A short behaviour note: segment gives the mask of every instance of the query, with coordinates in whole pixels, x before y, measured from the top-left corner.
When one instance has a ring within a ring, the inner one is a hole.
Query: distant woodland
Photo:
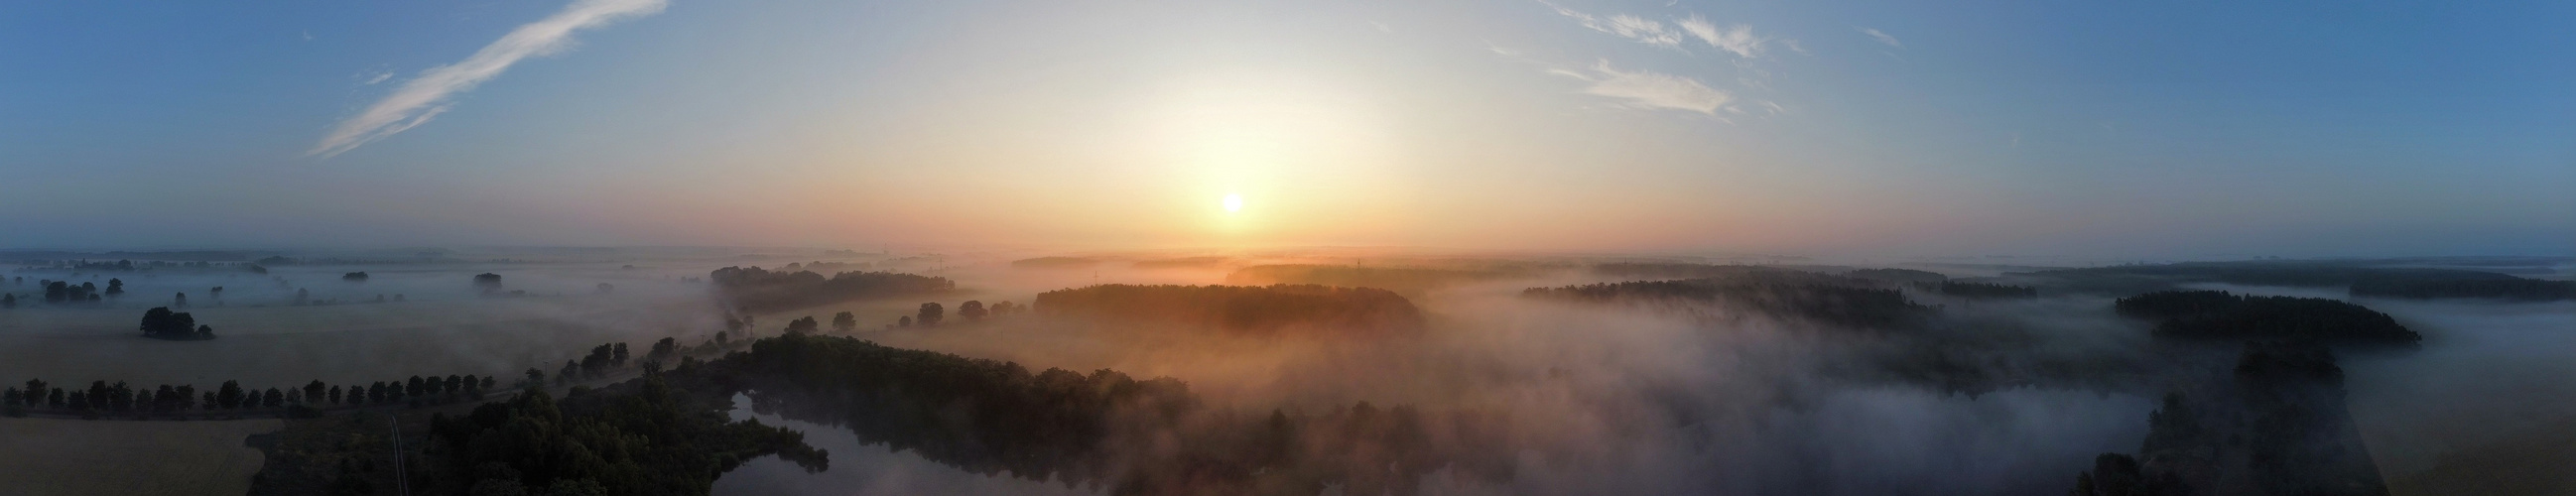
[[[2350,295],[2357,297],[2375,297],[2421,299],[2468,298],[2525,301],[2550,301],[2576,299],[2576,281],[2555,281],[2517,278],[2511,279],[2474,279],[2410,280],[2366,281],[2355,283],[2350,289]]]
[[[2329,299],[2270,296],[2241,296],[2222,291],[2158,291],[2116,300],[2114,309],[2123,316],[2159,321],[2154,333],[2160,337],[2196,339],[2294,339],[2340,343],[2414,346],[2421,341],[2421,335],[2395,322],[2389,315],[2357,305]]]
[[[1417,331],[1423,323],[1419,309],[1401,295],[1382,289],[1307,285],[1231,286],[1135,285],[1113,284],[1039,293],[1031,307],[1040,315],[1090,318],[1113,322],[1172,324],[1203,327],[1248,334],[1268,334],[1291,328],[1314,331],[1376,333]]]
[[[2072,494],[2076,496],[2165,496],[2231,494],[2346,496],[2387,496],[2388,491],[2344,404],[2343,373],[2329,350],[2317,343],[2248,342],[2231,369],[2195,387],[2168,394],[2149,420],[2150,430],[2137,456],[2112,452],[2097,457],[2094,468],[2078,475]]]
[[[1227,276],[1227,283],[1240,285],[1287,284],[1309,284],[1334,286],[1378,288],[1407,293],[1417,293],[1469,283],[1522,277],[1532,274],[1528,269],[1511,266],[1480,268],[1382,267],[1333,265],[1284,264],[1251,266],[1236,270]]]
[[[734,306],[754,311],[786,310],[853,300],[946,293],[955,289],[955,283],[947,278],[888,272],[842,272],[828,278],[811,271],[783,272],[770,271],[755,267],[726,267],[711,272],[709,279]]]
[[[1510,476],[1512,458],[1501,417],[1473,412],[1433,413],[1402,406],[1384,409],[1364,402],[1317,415],[1277,410],[1261,413],[1210,409],[1182,383],[1169,379],[1139,380],[1109,369],[1083,374],[1057,369],[1033,372],[1016,364],[882,346],[854,339],[796,334],[756,341],[749,352],[675,370],[673,377],[698,377],[710,386],[750,390],[757,406],[789,417],[846,427],[869,443],[880,443],[969,471],[1106,488],[1108,494],[1315,494],[1338,484],[1349,494],[1414,494],[1414,478],[1448,466],[1462,475],[1498,480]]]
[[[1945,280],[1931,285],[1941,294],[1955,297],[1989,299],[2025,299],[2038,297],[2039,293],[2036,288],[2021,286],[1987,283],[1952,281]]]
[[[1848,278],[1792,271],[1769,272],[1756,270],[1729,277],[1665,281],[1638,281],[1545,288],[1524,289],[1524,297],[1595,303],[1717,302],[1744,307],[1773,317],[1799,319],[1844,326],[1889,329],[1915,326],[1936,313],[1934,308],[1911,302],[1898,290],[1873,287],[1868,283],[1851,283]]]

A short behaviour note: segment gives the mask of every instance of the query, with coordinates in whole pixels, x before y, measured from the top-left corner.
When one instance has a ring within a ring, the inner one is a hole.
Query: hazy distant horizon
[[[41,2],[0,8],[0,127],[0,229],[14,246],[801,245],[1029,245],[1091,247],[1429,246],[1548,251],[1717,251],[1751,253],[2055,254],[2111,257],[2493,255],[2576,254],[2576,88],[2576,35],[2550,21],[2576,15],[2576,6],[2155,5],[1757,4],[1602,0],[1423,5],[1364,2],[1147,2],[1107,4],[593,1],[486,4],[131,5]]]

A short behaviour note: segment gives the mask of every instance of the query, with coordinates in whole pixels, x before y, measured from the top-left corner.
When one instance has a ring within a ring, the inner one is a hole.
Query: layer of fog
[[[19,296],[18,307],[0,312],[0,376],[12,382],[38,377],[65,387],[101,380],[141,385],[192,384],[205,389],[230,379],[261,388],[296,386],[316,379],[335,384],[397,379],[414,375],[494,374],[509,379],[532,367],[551,372],[600,343],[625,342],[638,350],[661,337],[679,337],[693,344],[722,329],[722,316],[703,284],[684,282],[685,277],[704,277],[706,269],[694,265],[632,270],[620,263],[566,261],[553,263],[282,266],[261,274],[238,270],[172,270],[69,274],[59,271],[21,271],[7,274],[26,283],[0,287]],[[184,310],[219,336],[211,341],[170,341],[142,338],[136,327],[145,308],[175,305],[177,292],[188,294]],[[43,302],[39,279],[94,281],[103,290],[110,277],[124,281],[127,294],[95,303],[55,304]],[[491,294],[472,284],[475,273],[502,274],[502,289]],[[342,280],[343,273],[367,271],[363,282]],[[308,305],[294,304],[301,289]],[[224,286],[220,298],[207,290]]]
[[[1319,413],[1358,402],[1504,411],[1512,418],[1514,444],[1524,447],[1516,478],[1501,484],[1437,476],[1424,479],[1426,494],[2059,494],[2101,452],[2134,452],[2145,432],[2153,394],[2126,390],[2011,388],[1975,396],[1938,392],[1924,385],[1866,378],[1872,354],[1904,343],[1873,339],[1865,332],[1777,321],[1718,307],[1694,315],[1543,302],[1517,296],[1523,286],[1596,280],[1588,275],[1562,274],[1544,279],[1456,288],[1417,298],[1432,320],[1423,336],[1356,340],[1269,336],[1225,336],[1212,330],[1162,329],[1025,316],[928,328],[881,329],[874,324],[911,312],[911,302],[843,305],[763,316],[764,328],[797,316],[852,310],[865,325],[854,336],[886,344],[1082,371],[1108,367],[1139,376],[1171,376],[1187,381],[1215,407],[1262,413],[1273,408]],[[1978,303],[1919,296],[1926,304],[1945,304],[1957,325],[1995,327],[2024,353],[2084,356],[2142,350],[2146,327],[2111,317],[2108,299],[2051,299],[2034,302]],[[951,269],[985,301],[1025,299],[1039,290],[1087,285],[1092,270]],[[955,470],[903,462],[919,470],[896,475],[884,467],[851,468],[835,451],[834,468],[906,480],[948,480]],[[1222,272],[1146,271],[1159,283],[1217,283]],[[752,470],[728,477],[838,481],[841,476]],[[851,433],[807,429],[810,438],[852,439]],[[804,482],[763,481],[755,487],[816,487]],[[1121,272],[1104,266],[1102,282],[1124,282]],[[939,297],[950,309],[969,295]]]

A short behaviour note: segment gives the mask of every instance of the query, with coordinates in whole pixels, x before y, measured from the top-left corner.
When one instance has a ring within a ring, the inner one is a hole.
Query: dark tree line
[[[2271,296],[2241,296],[2222,291],[2160,291],[2118,299],[2114,309],[2123,316],[2160,321],[2154,331],[2160,337],[2200,339],[2289,339],[2348,343],[2414,346],[2422,340],[2421,335],[2399,324],[2389,315],[2357,305],[2330,299]]]
[[[146,311],[141,320],[139,327],[146,337],[175,340],[206,340],[215,338],[212,326],[197,324],[191,314],[186,312],[173,312],[167,307],[156,307]]]
[[[2314,342],[2249,342],[2227,372],[2190,394],[2169,393],[2150,418],[2150,430],[2137,456],[2111,452],[2096,457],[2094,469],[2078,475],[2073,496],[2168,496],[2222,494],[2250,490],[2249,494],[2344,496],[2385,496],[2388,492],[2344,405],[2343,373],[2328,348]]]
[[[1228,274],[1226,283],[1236,285],[1291,284],[1376,288],[1415,294],[1465,283],[1530,276],[1532,271],[1517,267],[1497,267],[1478,269],[1462,269],[1419,267],[1374,267],[1343,265],[1279,264],[1244,267]]]
[[[710,279],[733,306],[752,312],[784,310],[852,300],[943,293],[955,290],[954,282],[945,278],[886,272],[842,272],[828,278],[810,271],[785,272],[766,270],[756,267],[727,267],[710,272]]]
[[[668,376],[676,383],[701,380],[711,388],[750,391],[759,410],[848,428],[869,444],[881,443],[969,471],[1108,488],[1110,494],[1313,494],[1337,483],[1349,494],[1412,494],[1416,477],[1444,467],[1495,480],[1509,478],[1512,456],[1501,417],[1477,412],[1431,413],[1408,407],[1381,408],[1364,402],[1318,415],[1275,410],[1260,415],[1208,409],[1183,383],[1167,378],[1139,380],[1109,369],[1083,374],[1059,369],[1033,372],[1013,363],[886,347],[854,339],[796,334],[756,341],[748,352],[701,364],[688,359]]]
[[[2479,279],[2405,280],[2378,280],[2357,282],[2348,290],[2353,297],[2377,297],[2423,299],[2462,298],[2493,299],[2521,301],[2550,301],[2576,299],[2576,281],[2556,281],[2518,278],[2510,279]]]
[[[1846,275],[1850,277],[1898,283],[1941,283],[1948,280],[1947,276],[1941,273],[1918,270],[1893,268],[1869,268],[1850,271]]]
[[[1808,320],[1836,325],[1886,329],[1915,327],[1936,314],[1936,309],[1909,301],[1900,290],[1851,285],[1832,275],[1775,275],[1763,276],[1663,281],[1638,281],[1545,288],[1524,289],[1523,297],[1598,303],[1625,303],[1712,302],[1740,306],[1772,317]]]
[[[1032,308],[1041,315],[1091,318],[1124,323],[1155,323],[1199,326],[1240,333],[1272,333],[1291,328],[1321,331],[1375,333],[1416,331],[1424,324],[1419,309],[1403,296],[1384,289],[1307,285],[1229,286],[1137,285],[1109,284],[1039,293]]]
[[[44,290],[44,298],[46,302],[55,304],[70,303],[98,302],[104,299],[98,292],[98,288],[94,283],[84,282],[77,285],[73,285],[66,281],[39,280],[40,285]]]
[[[2338,262],[2189,262],[2170,264],[2128,265],[2039,271],[2031,274],[2043,276],[2087,277],[2092,276],[2148,276],[2186,282],[2218,282],[2232,284],[2282,286],[2345,286],[2368,282],[2443,280],[2519,279],[2511,275],[2470,270],[2421,268],[2386,268]]]
[[[1951,281],[1943,281],[1934,286],[1942,295],[1970,298],[2004,299],[2009,298],[2036,298],[2039,294],[2036,288],[2001,284]]]
[[[0,406],[6,406],[13,415],[35,408],[46,408],[90,415],[122,415],[183,414],[190,411],[212,412],[286,409],[290,416],[311,416],[325,406],[406,403],[417,404],[447,402],[467,399],[480,400],[495,384],[492,378],[469,375],[451,375],[443,377],[412,376],[407,380],[381,381],[366,385],[332,386],[317,379],[299,388],[270,388],[264,391],[241,386],[238,381],[225,381],[216,389],[199,392],[191,385],[161,385],[156,388],[129,387],[125,382],[94,381],[87,389],[64,389],[35,378],[24,382],[24,389],[12,386],[0,392]]]
[[[486,403],[463,417],[432,416],[432,436],[443,464],[431,479],[448,492],[462,494],[703,495],[711,491],[713,481],[721,474],[760,456],[775,454],[815,472],[828,467],[828,454],[803,442],[803,433],[750,420],[734,422],[708,401],[674,390],[657,375],[637,380],[629,394],[578,393],[559,401],[542,391],[529,390],[505,402]]]

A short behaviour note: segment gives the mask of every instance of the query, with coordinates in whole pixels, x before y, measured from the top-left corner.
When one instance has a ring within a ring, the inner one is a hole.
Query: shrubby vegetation
[[[709,278],[733,306],[753,311],[784,310],[851,300],[944,293],[955,289],[954,282],[946,278],[887,272],[842,272],[828,278],[811,271],[786,272],[766,270],[756,267],[727,267],[713,271]]]
[[[2385,314],[2357,305],[2329,299],[2270,296],[2241,296],[2221,291],[2161,291],[2118,299],[2114,308],[2123,316],[2160,321],[2154,332],[2159,337],[2206,339],[2289,339],[2364,344],[2416,346],[2422,337]]]
[[[2517,278],[2509,279],[2476,279],[2400,280],[2364,281],[2355,283],[2349,290],[2353,297],[2378,297],[2419,299],[2474,298],[2525,301],[2548,301],[2576,299],[2576,281],[2555,281]]]
[[[1303,285],[1233,286],[1134,285],[1112,284],[1039,293],[1031,307],[1041,315],[1093,318],[1116,322],[1176,324],[1211,328],[1240,333],[1272,333],[1291,328],[1310,330],[1364,332],[1407,332],[1419,329],[1423,321],[1419,310],[1401,295],[1382,289]]]

